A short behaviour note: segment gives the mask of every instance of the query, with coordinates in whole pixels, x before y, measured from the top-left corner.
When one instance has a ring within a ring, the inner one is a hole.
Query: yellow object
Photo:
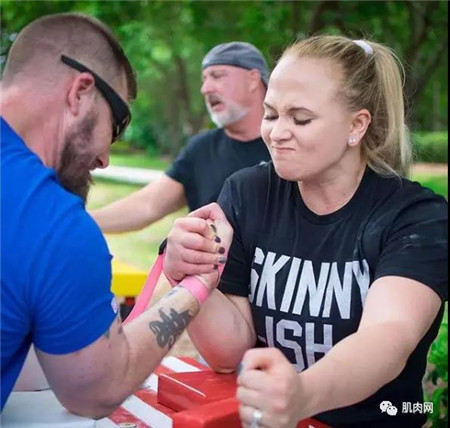
[[[143,287],[148,274],[148,272],[139,269],[113,259],[112,262],[112,291],[116,296],[129,297],[137,297]]]

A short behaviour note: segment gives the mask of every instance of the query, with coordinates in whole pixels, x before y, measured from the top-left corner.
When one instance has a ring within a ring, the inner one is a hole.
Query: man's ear
[[[249,88],[251,92],[253,92],[257,90],[259,86],[259,84],[261,80],[261,76],[260,71],[256,69],[249,70],[249,74],[248,72],[249,78]]]
[[[78,116],[82,108],[84,103],[91,101],[95,93],[95,81],[93,76],[89,73],[82,72],[74,78],[67,94],[67,101],[69,109],[73,115]]]
[[[349,141],[354,143],[360,141],[364,136],[371,121],[371,116],[370,112],[366,109],[362,109],[355,113],[354,113],[350,128]]]

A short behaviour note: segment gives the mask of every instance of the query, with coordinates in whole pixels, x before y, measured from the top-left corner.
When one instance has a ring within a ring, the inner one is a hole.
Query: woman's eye
[[[294,122],[296,125],[300,125],[302,126],[307,125],[312,122],[312,119],[300,120],[294,118]]]
[[[271,115],[264,115],[263,119],[266,120],[270,121],[272,120],[276,120],[277,118],[277,116]]]

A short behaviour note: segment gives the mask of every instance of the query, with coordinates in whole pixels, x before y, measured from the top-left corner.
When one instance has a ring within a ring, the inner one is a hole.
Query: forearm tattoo
[[[162,348],[166,346],[170,349],[186,328],[193,316],[189,312],[189,310],[179,313],[175,309],[171,308],[169,314],[166,314],[162,308],[158,311],[161,317],[161,321],[156,320],[149,323],[149,327],[156,337],[158,345]]]

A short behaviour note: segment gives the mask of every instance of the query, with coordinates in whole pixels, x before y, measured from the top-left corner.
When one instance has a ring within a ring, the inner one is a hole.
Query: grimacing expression
[[[212,121],[219,127],[224,127],[240,120],[248,113],[248,109],[246,105],[248,94],[248,90],[246,84],[246,76],[247,70],[238,67],[226,65],[213,65],[203,70],[201,92],[205,99],[206,106]]]
[[[261,128],[262,137],[268,147],[278,175],[287,180],[298,181],[328,177],[335,171],[342,170],[348,151],[347,141],[352,120],[351,113],[339,95],[342,76],[342,72],[337,65],[328,60],[305,57],[298,58],[291,55],[282,59],[275,68],[271,75],[264,104],[264,116]]]
[[[59,166],[56,172],[59,180],[61,184],[66,190],[79,196],[86,202],[90,186],[92,182],[91,170],[96,167],[97,157],[94,152],[93,142],[94,136],[94,130],[98,122],[98,116],[94,114],[90,114],[84,118],[76,129],[69,130],[65,138],[63,150],[61,154]]]

